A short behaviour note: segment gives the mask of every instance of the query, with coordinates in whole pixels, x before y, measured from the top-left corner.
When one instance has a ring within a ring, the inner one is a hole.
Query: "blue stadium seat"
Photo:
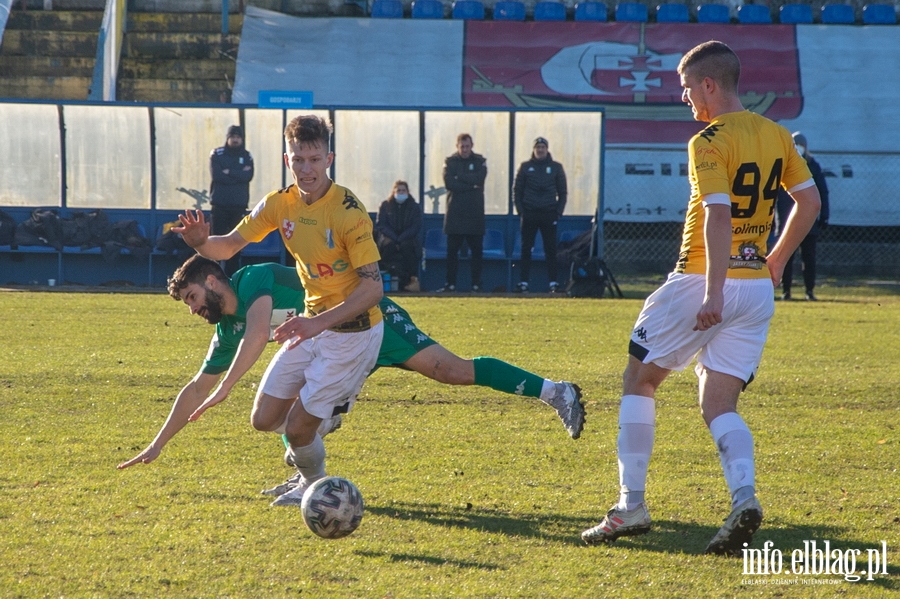
[[[477,20],[484,20],[484,4],[479,0],[458,0],[453,3],[452,16],[454,19]]]
[[[892,4],[871,4],[863,6],[863,24],[897,24],[897,19],[896,10]]]
[[[703,23],[730,23],[730,18],[729,7],[722,4],[711,3],[700,5],[697,12],[698,22]]]
[[[505,259],[507,256],[504,235],[502,231],[495,229],[487,229],[484,236],[483,243],[483,258],[496,258]]]
[[[444,8],[443,3],[439,0],[415,0],[412,4],[412,18],[431,19],[442,19],[444,16]]]
[[[638,2],[622,2],[616,5],[615,14],[616,21],[641,22],[648,22],[648,10],[646,4]]]
[[[424,247],[425,256],[426,260],[433,258],[446,258],[447,252],[447,238],[441,229],[428,229],[425,234]]]
[[[689,22],[689,13],[688,6],[684,4],[674,3],[661,4],[657,7],[656,18],[657,22],[678,22],[685,23]]]
[[[533,260],[544,260],[545,258],[544,244],[542,235],[538,234],[536,237],[531,256]],[[514,244],[513,253],[513,259],[517,260],[521,258],[522,246],[521,232],[517,231]]]
[[[493,11],[493,20],[518,21],[525,21],[525,7],[524,3],[518,0],[499,0],[494,4]]]
[[[809,24],[813,23],[812,7],[808,4],[785,4],[780,8],[779,15],[779,22],[785,24]]]
[[[566,8],[563,3],[555,0],[544,0],[536,3],[534,10],[534,21],[566,21]]]
[[[403,3],[399,0],[374,0],[371,7],[371,17],[376,18],[403,18]]]
[[[770,24],[772,21],[770,9],[766,6],[757,4],[745,4],[738,7],[738,21],[742,24]]]
[[[585,2],[580,2],[575,5],[574,21],[594,21],[596,22],[607,21],[607,17],[608,9],[606,3],[594,1],[589,1]]]
[[[833,3],[824,5],[821,11],[821,20],[823,24],[855,24],[855,19],[854,8],[850,5]]]

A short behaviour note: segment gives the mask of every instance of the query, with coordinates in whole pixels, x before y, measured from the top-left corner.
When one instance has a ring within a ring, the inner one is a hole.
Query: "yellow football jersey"
[[[789,130],[766,118],[745,110],[719,116],[689,141],[689,176],[691,194],[686,215],[681,250],[675,271],[690,274],[706,274],[706,261],[704,235],[705,211],[701,201],[702,196],[717,193],[729,195],[731,199],[732,247],[727,276],[731,278],[769,278],[764,259],[767,253],[767,242],[771,229],[776,198],[780,186],[789,189],[812,178],[805,160],[797,153]]]
[[[364,206],[351,191],[333,182],[328,192],[311,206],[302,201],[295,184],[269,194],[235,227],[242,237],[251,242],[261,241],[272,230],[278,229],[288,251],[295,259],[299,276],[306,293],[306,309],[308,315],[318,314],[343,302],[359,284],[356,268],[380,261],[380,255],[373,237],[373,223]],[[340,330],[364,330],[382,320],[380,309],[376,305],[354,320],[335,329]]]

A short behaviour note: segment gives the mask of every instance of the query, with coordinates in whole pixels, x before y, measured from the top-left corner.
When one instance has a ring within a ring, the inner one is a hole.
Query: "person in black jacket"
[[[827,228],[830,213],[829,208],[829,192],[822,168],[814,158],[810,155],[806,137],[798,131],[793,133],[794,142],[798,151],[806,160],[821,198],[821,207],[819,215],[809,232],[799,246],[799,250],[806,292],[805,296],[808,301],[817,301],[814,291],[816,277],[816,247],[819,234]],[[776,235],[780,236],[794,203],[785,190],[779,188],[775,219]],[[782,279],[783,300],[792,300],[791,292],[793,277],[794,254],[786,263]]]
[[[245,148],[242,127],[234,125],[228,128],[225,145],[213,150],[210,155],[210,172],[212,181],[210,187],[211,219],[211,234],[216,235],[227,235],[243,218],[247,211],[249,200],[249,184],[254,174],[254,166],[252,156]],[[240,255],[236,254],[225,262],[224,269],[230,277],[240,267]]]
[[[447,207],[444,222],[444,231],[448,239],[447,262],[447,284],[437,291],[455,291],[458,267],[458,255],[464,241],[471,249],[471,275],[473,292],[481,291],[483,240],[485,229],[484,184],[487,173],[486,161],[484,157],[472,151],[473,141],[470,134],[462,133],[456,138],[457,153],[446,158],[443,171],[444,184],[448,192]]]
[[[557,223],[564,210],[567,199],[567,184],[565,172],[561,164],[554,161],[548,150],[549,144],[545,138],[539,136],[534,143],[532,157],[520,165],[515,179],[513,193],[515,206],[521,220],[521,243],[520,281],[516,290],[520,292],[528,291],[532,251],[538,231],[540,232],[544,245],[549,283],[549,292],[559,292],[557,257]]]
[[[406,181],[399,180],[394,183],[391,196],[381,203],[374,227],[376,240],[381,256],[381,269],[391,271],[391,276],[399,276],[399,289],[407,291],[418,290],[417,272],[422,250],[420,239],[420,233],[422,225],[422,213],[419,204],[409,193],[409,188]]]

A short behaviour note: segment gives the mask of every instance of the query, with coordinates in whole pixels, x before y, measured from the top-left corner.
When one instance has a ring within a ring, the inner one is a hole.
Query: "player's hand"
[[[274,330],[274,340],[281,345],[289,340],[288,349],[292,349],[298,345],[304,340],[314,337],[324,330],[315,320],[302,316],[296,316],[288,319]]]
[[[716,295],[706,297],[697,315],[697,323],[693,329],[695,331],[705,331],[722,322],[722,315],[724,304],[724,298],[722,294],[714,294]]]
[[[147,464],[155,460],[161,454],[161,449],[156,447],[152,443],[139,454],[133,458],[117,465],[117,469],[124,469],[129,467],[138,463],[143,463]]]
[[[786,265],[778,261],[771,255],[766,258],[766,265],[769,271],[773,286],[777,288],[781,283],[782,276]]]
[[[220,387],[201,404],[188,418],[188,422],[193,422],[199,419],[206,410],[220,403],[226,399],[229,393]]]
[[[198,210],[196,211],[186,210],[184,214],[178,216],[181,226],[173,227],[171,230],[181,235],[185,242],[192,248],[196,248],[204,244],[208,239],[210,232],[210,225],[205,219],[203,212]]]

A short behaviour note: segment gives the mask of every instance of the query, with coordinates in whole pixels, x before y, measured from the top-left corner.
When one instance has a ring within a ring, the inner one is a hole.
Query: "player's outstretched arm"
[[[174,437],[188,422],[188,417],[202,402],[206,398],[220,376],[200,372],[178,394],[168,417],[155,438],[143,451],[133,458],[117,465],[117,469],[124,469],[138,463],[150,463],[158,457],[166,443]]]
[[[269,329],[272,315],[273,305],[272,297],[267,295],[256,299],[247,311],[245,332],[239,344],[233,361],[226,375],[214,392],[199,405],[187,419],[192,422],[198,420],[203,413],[210,408],[225,400],[233,387],[256,362],[264,350],[269,338]]]
[[[233,231],[226,235],[210,235],[210,225],[206,220],[202,211],[196,211],[186,210],[183,215],[179,215],[180,227],[173,227],[173,231],[180,234],[186,243],[204,257],[214,260],[228,260],[249,243],[236,231]]]

